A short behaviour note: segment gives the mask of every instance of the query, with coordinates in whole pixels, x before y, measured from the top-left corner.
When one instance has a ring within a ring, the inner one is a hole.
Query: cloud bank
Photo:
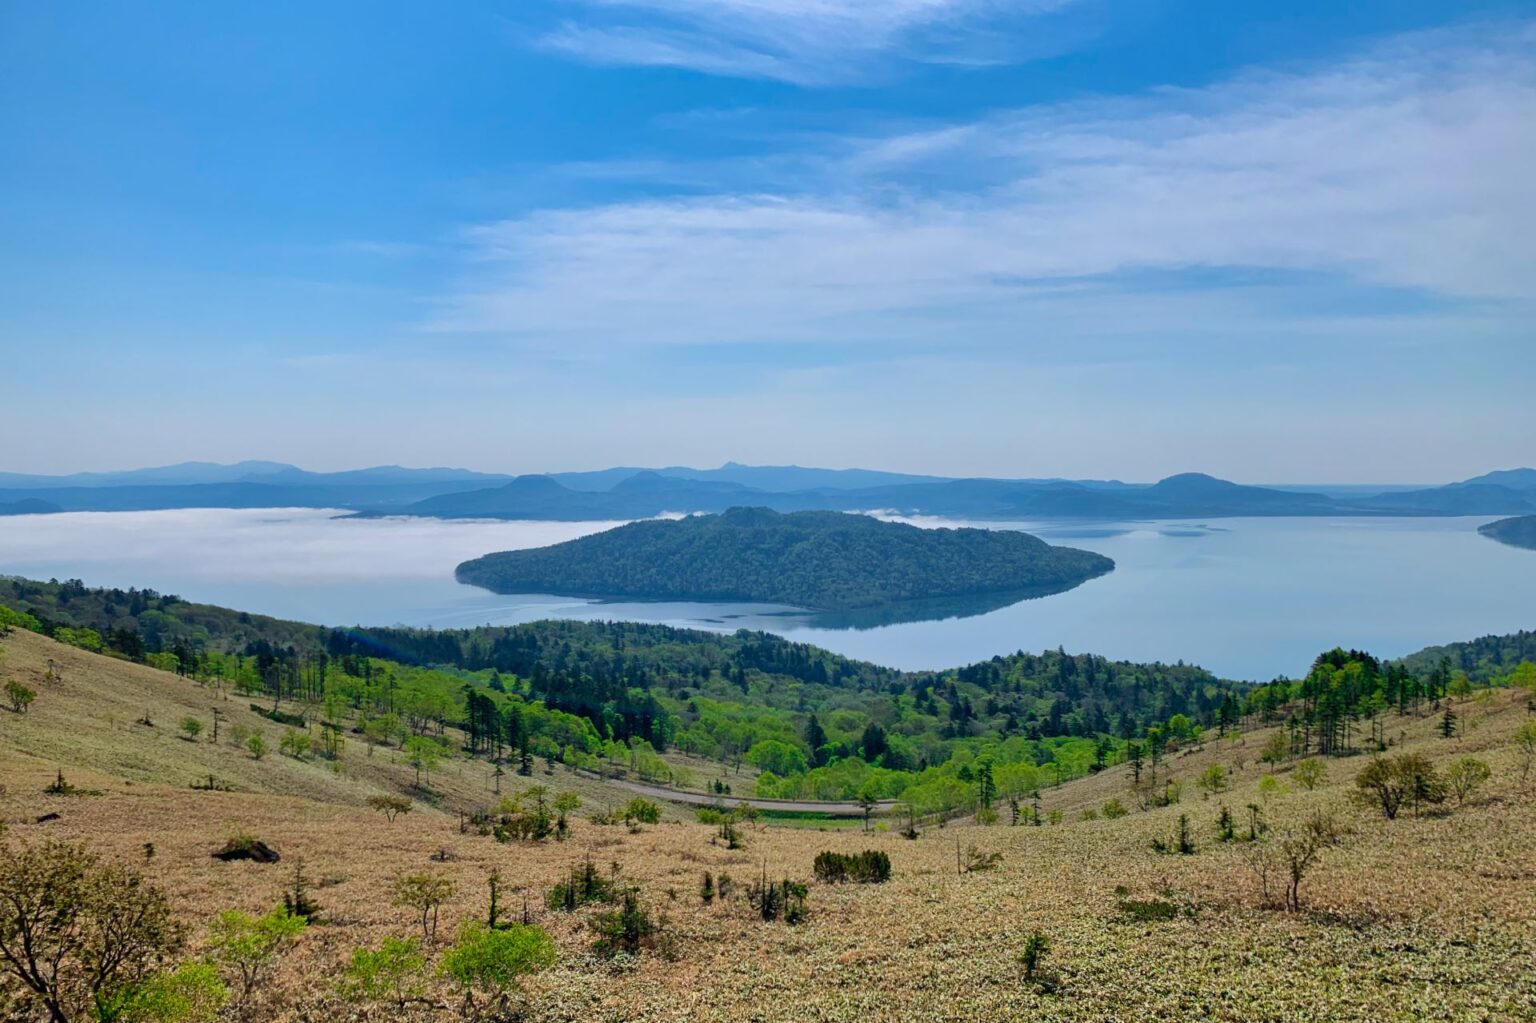
[[[1125,335],[1227,333],[1266,340],[1302,323],[1316,335],[1475,335],[1529,315],[1536,296],[1536,204],[1529,202],[1529,168],[1536,164],[1536,30],[1526,26],[1404,37],[1335,67],[1250,73],[1200,90],[1164,90],[1136,98],[1006,111],[984,120],[818,141],[814,154],[796,153],[800,187],[753,188],[750,178],[711,193],[540,211],[468,230],[473,270],[444,306],[438,327],[492,333],[527,344],[548,346],[870,342],[1006,349],[1041,341],[1099,343]],[[742,7],[762,15],[794,8],[853,19],[850,5],[767,0]],[[883,15],[892,24],[950,4],[911,3]],[[663,6],[690,11],[729,5],[676,0]]]

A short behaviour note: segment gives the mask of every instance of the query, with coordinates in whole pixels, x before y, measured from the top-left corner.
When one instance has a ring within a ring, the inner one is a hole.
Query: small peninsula
[[[721,514],[638,522],[549,547],[494,553],[458,565],[457,580],[501,593],[545,593],[613,599],[763,602],[823,611],[848,611],[916,601],[1015,593],[1021,598],[1069,589],[1113,569],[1113,560],[1092,552],[1051,545],[1025,532],[969,528],[927,529],[841,512],[809,511],[784,514],[763,508],[732,508]]]
[[[1481,535],[1507,545],[1536,551],[1536,514],[1502,519],[1484,524],[1478,529]]]

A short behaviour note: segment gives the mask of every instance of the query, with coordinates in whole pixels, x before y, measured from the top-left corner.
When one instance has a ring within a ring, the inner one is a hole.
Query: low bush
[[[796,925],[804,921],[807,915],[806,902],[808,888],[803,884],[786,879],[777,882],[771,881],[765,875],[748,889],[748,900],[764,922],[773,922],[782,919],[786,924]]]
[[[519,985],[520,977],[549,967],[556,959],[556,949],[548,933],[538,926],[517,924],[494,930],[478,920],[464,923],[455,944],[444,955],[440,971],[463,995],[465,1012],[476,1014],[476,995],[485,995],[489,1000],[488,1008],[493,1007]]]
[[[572,912],[585,905],[595,902],[613,902],[616,894],[614,880],[602,876],[589,857],[580,864],[572,867],[566,880],[556,884],[547,894],[546,902],[550,909]]]
[[[653,918],[641,902],[638,889],[630,885],[622,892],[618,906],[612,910],[595,915],[589,922],[589,927],[597,937],[592,950],[601,956],[612,956],[622,952],[632,955],[639,954],[642,950],[659,948],[664,922]]]
[[[813,870],[817,879],[824,883],[882,883],[890,879],[891,873],[890,857],[883,851],[867,850],[856,854],[844,854],[828,851],[820,852],[814,860]]]

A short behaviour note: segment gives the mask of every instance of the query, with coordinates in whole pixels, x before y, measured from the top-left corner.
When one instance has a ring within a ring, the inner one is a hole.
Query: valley
[[[487,762],[457,751],[465,733],[446,731],[446,759],[419,785],[404,749],[351,734],[337,755],[269,753],[258,759],[232,741],[236,729],[283,733],[230,688],[77,649],[19,629],[5,637],[0,676],[36,689],[27,713],[0,712],[0,814],[8,842],[81,841],[145,874],[189,929],[189,953],[219,955],[207,937],[214,914],[232,909],[260,915],[278,903],[302,861],[315,919],[277,955],[239,1011],[273,1021],[360,1010],[403,1021],[461,1018],[462,997],[437,967],[447,962],[461,921],[485,919],[488,878],[499,875],[505,914],[529,919],[552,938],[556,961],[506,986],[480,990],[478,1005],[533,1020],[900,1020],[918,1013],[944,1019],[1209,1019],[1520,1020],[1536,1009],[1536,917],[1531,755],[1515,736],[1531,721],[1524,689],[1482,689],[1380,719],[1390,755],[1422,754],[1442,773],[1468,756],[1489,765],[1490,779],[1466,797],[1392,819],[1354,798],[1356,777],[1376,756],[1267,755],[1280,731],[1248,717],[1230,732],[1175,743],[1152,773],[1174,801],[1141,809],[1129,764],[1019,794],[1025,819],[1011,825],[1007,797],[994,797],[1001,813],[922,822],[911,841],[902,813],[876,815],[870,825],[808,831],[740,819],[734,849],[687,808],[660,806],[659,824],[618,821],[632,795],[559,766],[495,779]],[[545,896],[587,857],[632,886],[657,931],[619,958],[591,951],[604,903],[570,913],[546,906]],[[1305,873],[1299,911],[1286,911],[1255,870],[1314,814],[1329,814],[1342,835]],[[410,999],[342,993],[353,951],[414,933],[423,957]],[[522,810],[563,792],[581,800],[564,837],[502,842],[463,826],[466,815],[510,797]],[[882,885],[817,883],[811,861],[819,851],[884,851],[893,876]],[[389,895],[398,877],[422,872],[450,883],[435,941]],[[746,890],[762,876],[806,883],[803,920],[765,922]],[[281,853],[279,864],[221,863],[209,855],[238,835],[253,836]],[[182,718],[210,721],[213,707],[222,714],[220,739],[184,737]],[[405,798],[412,810],[392,823],[366,805],[375,796]],[[1193,848],[1184,855],[1153,851],[1183,827]],[[1046,945],[1028,974],[1020,958],[1032,933]],[[706,873],[728,893],[700,898]],[[1237,820],[1231,842],[1220,837],[1225,810]],[[1441,734],[1445,707],[1458,722],[1450,739]],[[1252,818],[1272,837],[1246,841]],[[210,775],[220,783],[213,791],[191,787]],[[71,794],[45,793],[62,776]]]

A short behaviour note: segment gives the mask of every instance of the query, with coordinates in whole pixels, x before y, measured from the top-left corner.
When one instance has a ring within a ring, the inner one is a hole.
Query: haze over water
[[[636,620],[715,629],[760,628],[883,664],[913,669],[955,666],[1005,653],[1058,647],[1126,659],[1195,662],[1227,677],[1266,680],[1278,674],[1300,675],[1319,651],[1341,644],[1395,657],[1431,644],[1529,628],[1536,620],[1536,553],[1505,547],[1476,535],[1483,518],[1375,519],[1290,518],[1128,523],[919,523],[1028,529],[1050,542],[1095,550],[1116,560],[1117,570],[1066,593],[1018,603],[983,615],[855,630],[814,628],[805,614],[759,605],[597,602],[544,595],[502,596],[458,584],[452,576],[457,562],[495,550],[547,545],[610,527],[616,523],[452,522],[424,519],[346,520],[329,511],[196,509],[160,512],[82,513],[7,518],[0,527],[0,572],[42,579],[77,577],[92,585],[149,587],[193,600],[330,625],[463,626],[525,622],[550,617]]]

